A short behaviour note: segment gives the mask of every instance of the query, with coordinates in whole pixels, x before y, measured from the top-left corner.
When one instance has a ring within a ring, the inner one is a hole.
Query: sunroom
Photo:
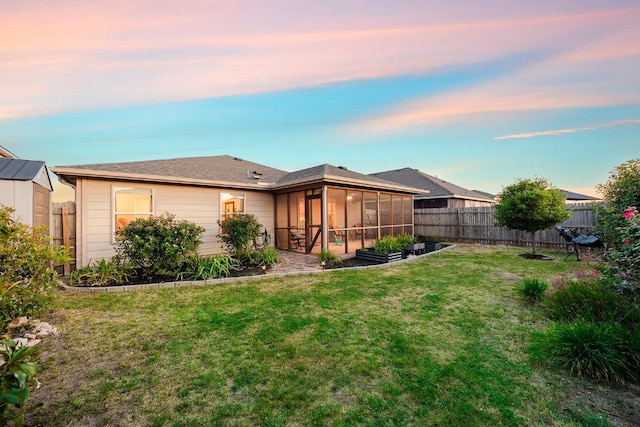
[[[413,197],[419,190],[326,164],[290,174],[278,182],[275,203],[276,216],[275,221],[276,238],[275,245],[279,249],[303,253],[318,253],[322,250],[329,250],[339,255],[355,254],[356,250],[368,246],[376,240],[387,235],[414,234]]]

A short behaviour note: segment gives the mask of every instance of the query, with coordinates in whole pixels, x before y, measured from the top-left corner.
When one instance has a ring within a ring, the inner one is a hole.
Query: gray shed
[[[0,157],[0,204],[14,208],[14,218],[30,225],[45,225],[49,228],[50,222],[50,213],[52,185],[49,176],[48,170],[44,162]]]

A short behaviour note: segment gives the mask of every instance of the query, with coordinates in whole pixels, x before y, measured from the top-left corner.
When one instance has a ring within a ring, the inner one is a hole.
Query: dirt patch
[[[577,411],[584,413],[589,412],[605,415],[613,425],[625,427],[636,427],[640,426],[640,385],[636,384],[628,384],[617,386],[608,386],[603,384],[584,382],[571,389],[571,394],[567,396],[562,409],[566,416],[570,416]]]
[[[527,253],[524,253],[519,255],[519,256],[524,258],[527,259],[535,260],[552,261],[556,259],[554,257],[538,254]]]

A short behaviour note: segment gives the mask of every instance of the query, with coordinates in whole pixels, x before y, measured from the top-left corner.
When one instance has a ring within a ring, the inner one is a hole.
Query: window
[[[220,193],[221,207],[221,219],[225,219],[224,218],[235,213],[245,213],[245,195],[238,193]]]
[[[115,231],[118,231],[127,225],[133,220],[139,218],[149,218],[153,213],[153,198],[152,189],[148,188],[132,187],[113,187],[113,198]]]

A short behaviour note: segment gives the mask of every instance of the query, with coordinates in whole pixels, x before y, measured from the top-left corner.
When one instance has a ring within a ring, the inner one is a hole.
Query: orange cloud
[[[580,51],[596,25],[609,32],[634,25],[640,9],[633,9],[528,17],[504,17],[474,21],[469,18],[456,22],[432,23],[404,26],[367,23],[354,16],[350,27],[333,28],[330,21],[317,22],[310,30],[300,30],[293,24],[274,31],[263,18],[254,29],[244,18],[251,7],[266,7],[254,3],[223,4],[196,1],[185,5],[150,2],[110,2],[108,9],[100,3],[72,1],[64,5],[44,3],[35,8],[17,3],[0,17],[0,64],[2,68],[0,118],[91,108],[117,107],[123,105],[265,92],[353,79],[428,73],[442,68],[490,61],[521,52],[555,49],[559,43],[570,53],[556,61],[581,61],[595,50]],[[409,126],[419,124],[427,117],[446,117],[483,110],[480,100],[473,101],[474,93],[465,91],[458,96],[471,101],[470,106],[442,98],[439,112],[420,105],[398,106],[396,110],[372,125]],[[504,108],[522,108],[516,100],[537,97],[521,89],[520,84],[530,82],[526,79],[500,82],[515,88],[515,95],[478,94],[501,100],[504,105],[489,106],[487,111],[500,111]],[[594,52],[609,53],[605,38]],[[621,55],[634,55],[634,49],[620,50]],[[593,95],[590,103],[600,104],[601,98]],[[552,105],[567,104],[556,100]]]

